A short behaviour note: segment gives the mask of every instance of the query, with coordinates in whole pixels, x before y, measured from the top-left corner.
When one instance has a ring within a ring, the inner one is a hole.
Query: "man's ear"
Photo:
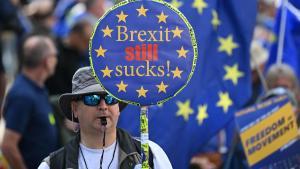
[[[40,65],[45,68],[48,68],[48,58],[46,57],[42,58],[40,61]]]

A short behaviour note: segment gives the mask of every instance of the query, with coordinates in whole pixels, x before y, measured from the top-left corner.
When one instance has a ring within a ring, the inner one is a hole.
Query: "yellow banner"
[[[297,137],[297,127],[295,115],[293,111],[292,106],[290,102],[281,107],[268,117],[257,123],[248,129],[241,133],[241,138],[245,151],[248,161],[249,165],[252,166],[269,155],[273,153],[286,144],[291,140]]]

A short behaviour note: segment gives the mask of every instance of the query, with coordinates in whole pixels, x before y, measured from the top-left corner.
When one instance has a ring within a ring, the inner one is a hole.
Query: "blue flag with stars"
[[[192,156],[199,152],[204,143],[219,130],[225,126],[233,117],[233,113],[240,109],[250,97],[251,93],[251,83],[249,57],[249,45],[251,40],[256,18],[256,1],[224,0],[171,0],[170,3],[181,11],[189,21],[194,29],[198,46],[198,54],[197,65],[193,76],[190,82],[185,89],[175,97],[159,106],[149,106],[149,138],[161,146],[167,154],[174,168],[175,169],[186,169]],[[118,125],[120,127],[126,129],[136,136],[139,136],[139,114],[140,108],[135,106],[128,106],[121,114]]]
[[[297,74],[298,78],[300,78],[300,52],[299,48],[300,42],[300,1],[296,0],[289,0],[286,5],[287,11],[285,25],[285,30],[283,35],[283,39],[282,62],[287,64],[291,66],[296,74]],[[274,31],[277,37],[275,42],[271,46],[269,59],[267,65],[267,67],[269,67],[277,62],[278,45],[279,39],[279,33],[280,29],[282,12],[280,7],[280,9],[277,14]]]

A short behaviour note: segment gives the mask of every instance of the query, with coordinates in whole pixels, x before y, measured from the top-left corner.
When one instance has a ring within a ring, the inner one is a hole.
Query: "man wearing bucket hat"
[[[142,162],[141,151],[141,145],[139,141],[131,137],[128,133],[121,129],[116,127],[117,125],[119,114],[126,105],[108,94],[103,89],[94,78],[92,70],[90,67],[85,67],[77,70],[74,75],[72,81],[72,93],[62,94],[59,100],[59,104],[62,110],[68,119],[79,124],[79,129],[78,133],[74,139],[70,141],[67,145],[55,152],[50,154],[40,165],[38,169],[60,169],[64,168],[85,169],[93,169],[97,168],[110,169],[128,169],[139,168]],[[162,149],[156,144],[150,141],[149,143],[150,149],[150,156],[149,163],[151,168],[158,169],[173,169],[168,158]]]

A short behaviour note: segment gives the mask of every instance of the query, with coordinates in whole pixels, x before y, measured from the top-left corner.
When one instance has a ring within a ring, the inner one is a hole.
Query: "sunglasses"
[[[101,94],[103,95],[95,94],[91,94],[89,95],[85,95],[81,96],[75,100],[82,100],[85,105],[91,106],[95,106],[99,105],[99,104],[101,101],[101,99],[105,99],[104,100],[107,105],[113,105],[118,103],[118,100],[111,96],[112,95],[106,94]]]

